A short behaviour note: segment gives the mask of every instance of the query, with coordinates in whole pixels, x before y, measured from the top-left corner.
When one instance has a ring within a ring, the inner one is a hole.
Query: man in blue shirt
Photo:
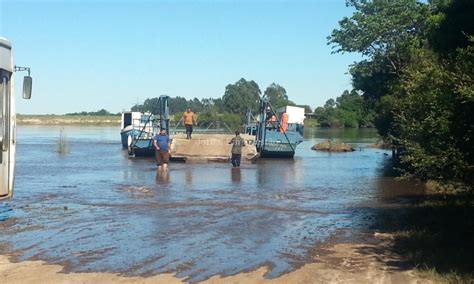
[[[155,155],[159,171],[163,170],[166,171],[168,170],[168,166],[170,154],[170,144],[171,144],[169,136],[166,134],[166,130],[163,128],[161,128],[160,133],[156,135],[153,141],[153,142],[155,149]]]

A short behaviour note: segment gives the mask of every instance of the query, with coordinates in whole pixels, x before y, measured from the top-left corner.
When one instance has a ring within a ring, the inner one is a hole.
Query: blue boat
[[[262,97],[260,104],[259,114],[256,117],[249,112],[247,115],[247,120],[246,133],[255,136],[255,144],[260,157],[267,157],[290,158],[294,156],[296,148],[303,141],[304,125],[304,108],[292,106],[288,106],[274,110],[267,97]]]
[[[144,138],[153,137],[155,130],[152,123],[153,117],[151,113],[144,113],[138,112],[128,111],[122,113],[121,126],[121,133],[120,131],[122,146],[125,150],[131,145],[132,141],[140,138]]]
[[[121,133],[122,141],[122,145],[127,148],[130,156],[154,156],[154,149],[153,140],[156,134],[158,134],[161,128],[165,129],[167,134],[169,135],[169,114],[168,101],[169,97],[163,94],[159,99],[159,103],[151,113],[129,112],[122,113],[122,129]]]
[[[132,145],[129,150],[129,155],[133,155],[136,157],[147,157],[154,156],[154,147],[153,142],[154,136],[149,136],[151,137],[137,137],[133,140]]]

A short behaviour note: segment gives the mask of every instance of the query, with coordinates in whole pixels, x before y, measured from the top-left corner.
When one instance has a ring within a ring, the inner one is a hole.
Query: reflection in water
[[[232,169],[231,167],[231,178],[233,183],[240,183],[241,181],[241,169],[237,167],[233,167]]]
[[[156,180],[157,184],[168,184],[170,180],[170,175],[169,170],[163,171],[157,170],[156,173]]]
[[[350,142],[354,142],[359,143],[363,141],[373,141],[377,137],[377,133],[376,129],[372,128],[305,128],[304,137],[305,139],[314,138],[318,138],[324,140],[332,139],[341,141]]]
[[[13,213],[13,209],[8,203],[4,202],[0,202],[0,222],[2,222],[8,220],[14,212]]]
[[[262,186],[272,186],[291,185],[295,185],[298,183],[303,181],[305,171],[304,170],[304,164],[301,163],[301,159],[265,159],[267,160],[262,160],[257,163],[258,166],[256,170],[257,171],[256,178],[257,183]]]
[[[192,169],[188,167],[186,169],[186,184],[188,185],[192,185],[193,181],[193,178]]]

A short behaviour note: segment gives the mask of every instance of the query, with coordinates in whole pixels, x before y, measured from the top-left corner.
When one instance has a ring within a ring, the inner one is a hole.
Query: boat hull
[[[138,140],[134,140],[133,144],[131,146],[131,152],[130,154],[134,155],[137,157],[147,157],[154,156],[154,152],[153,139],[136,139]]]
[[[290,158],[294,157],[295,153],[294,149],[296,149],[296,144],[294,144],[290,146],[290,144],[281,144],[277,145],[267,145],[262,149],[258,152],[260,152],[260,156],[264,158]]]
[[[156,131],[153,124],[153,118],[150,113],[132,112],[122,112],[122,128],[120,133],[122,146],[125,149],[129,147],[129,141],[133,141],[140,137],[139,139],[148,139],[154,136],[154,134]]]
[[[302,136],[297,132],[288,132],[286,133],[274,131],[267,131],[263,137],[265,138],[257,144],[257,150],[260,154],[261,157],[270,157],[287,158],[291,158],[294,156],[297,145],[301,143],[303,140]]]
[[[139,132],[138,130],[134,129],[130,129],[128,130],[122,130],[120,134],[121,136],[121,140],[122,146],[124,149],[128,148],[128,140],[129,136],[135,137],[138,136]]]

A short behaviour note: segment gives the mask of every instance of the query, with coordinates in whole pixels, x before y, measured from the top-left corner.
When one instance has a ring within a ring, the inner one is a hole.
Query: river
[[[261,160],[254,164],[245,164],[239,169],[234,169],[228,164],[198,164],[172,163],[168,175],[157,175],[155,164],[152,159],[129,158],[126,152],[121,149],[118,127],[52,126],[19,126],[18,133],[16,189],[14,199],[0,204],[1,253],[15,255],[17,260],[41,259],[51,263],[64,265],[67,271],[109,271],[132,275],[150,276],[163,272],[177,272],[177,277],[187,277],[191,281],[199,281],[216,274],[229,275],[267,265],[272,267],[267,277],[275,277],[303,265],[315,247],[335,238],[350,240],[372,227],[373,213],[362,208],[382,206],[385,200],[411,186],[385,175],[385,169],[390,160],[389,152],[366,147],[377,140],[375,130],[341,130],[307,129],[304,142],[298,146],[295,158],[291,160]],[[358,151],[350,153],[328,153],[311,151],[310,146],[329,138],[352,143]],[[58,153],[57,146],[61,130],[66,138],[67,154]]]

